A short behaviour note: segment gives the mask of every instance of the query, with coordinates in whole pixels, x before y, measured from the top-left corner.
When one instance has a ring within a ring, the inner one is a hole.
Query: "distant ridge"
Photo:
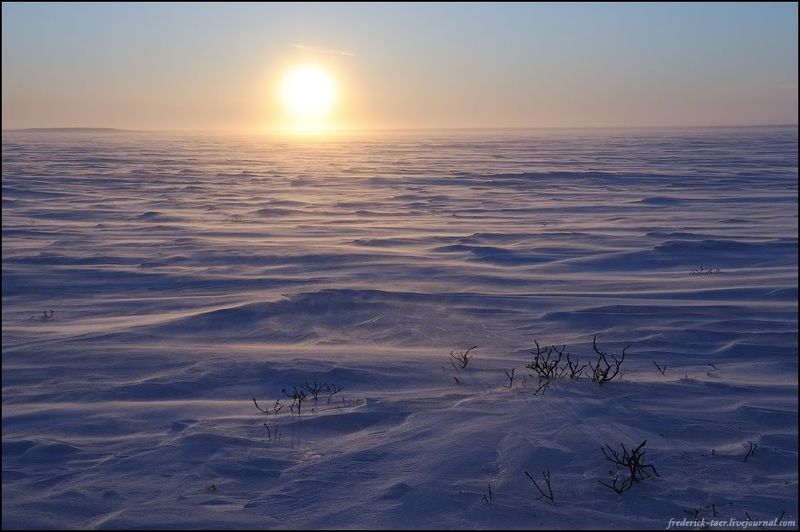
[[[63,128],[35,128],[13,129],[8,129],[3,131],[18,132],[26,132],[49,133],[69,132],[88,133],[115,133],[134,132],[131,130],[113,128],[104,128],[82,127],[65,127]]]

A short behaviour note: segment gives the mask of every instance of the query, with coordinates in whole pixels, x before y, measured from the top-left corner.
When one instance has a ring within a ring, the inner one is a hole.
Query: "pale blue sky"
[[[158,129],[256,129],[280,120],[275,89],[282,74],[295,62],[311,60],[329,69],[341,83],[342,98],[333,117],[345,126],[376,128],[479,127],[672,126],[797,124],[798,36],[796,3],[724,4],[122,4],[17,4],[6,1],[2,6],[2,124],[4,128],[82,126]]]

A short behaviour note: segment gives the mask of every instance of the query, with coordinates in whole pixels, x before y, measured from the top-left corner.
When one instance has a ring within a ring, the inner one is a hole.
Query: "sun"
[[[331,112],[336,102],[337,96],[337,88],[334,78],[324,69],[314,65],[307,64],[294,67],[285,75],[281,83],[280,92],[282,102],[286,110],[298,124],[317,124]]]

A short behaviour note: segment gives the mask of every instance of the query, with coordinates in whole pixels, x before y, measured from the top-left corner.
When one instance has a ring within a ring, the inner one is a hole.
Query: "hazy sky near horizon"
[[[47,127],[106,127],[184,130],[252,130],[278,126],[286,121],[276,90],[282,75],[294,64],[313,61],[332,73],[340,86],[340,99],[330,120],[338,126],[359,128],[672,126],[796,124],[798,112],[798,12],[797,3],[655,4],[21,4],[2,3],[2,128]]]

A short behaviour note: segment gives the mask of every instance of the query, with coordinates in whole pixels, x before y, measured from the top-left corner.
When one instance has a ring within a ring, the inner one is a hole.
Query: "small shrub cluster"
[[[721,269],[717,268],[706,268],[702,265],[698,268],[693,269],[688,273],[691,275],[702,275],[719,274]]]
[[[45,310],[43,310],[40,316],[40,319],[44,320],[48,320],[53,318],[54,313],[54,309],[49,309],[49,312],[46,308]],[[33,314],[35,315],[31,315],[29,319],[35,319],[37,315]]]
[[[626,470],[626,474],[621,477],[618,472],[610,483],[598,481],[602,485],[621,495],[632,487],[633,483],[656,476],[660,476],[653,465],[644,463],[644,459],[646,440],[630,451],[621,443],[621,453],[607,444],[601,450],[605,458],[617,466]],[[539,492],[537,500],[546,499],[553,503],[554,497],[551,482],[550,471],[546,469],[542,471],[542,481],[537,481],[528,471],[524,472],[526,476]],[[715,507],[713,515],[717,515]]]
[[[533,361],[524,367],[532,370],[542,379],[553,380],[564,376],[567,367],[559,365],[567,345],[565,345],[560,348],[552,345],[542,350],[537,340],[533,340],[536,346],[536,351],[530,351],[534,356]]]
[[[315,402],[318,401],[320,394],[327,395],[327,403],[330,403],[334,396],[343,390],[343,386],[332,383],[319,383],[314,381],[310,382],[306,382],[299,386],[294,384],[290,392],[287,388],[282,389],[283,395],[293,400],[290,406],[290,412],[295,412],[300,415],[303,403],[309,399],[309,395]],[[272,414],[277,415],[285,406],[278,398],[273,406],[271,412],[269,408],[262,408],[257,402],[256,398],[252,398],[256,408],[261,412],[268,415]]]
[[[593,340],[593,349],[598,357],[594,362],[590,361],[582,364],[579,358],[572,359],[570,353],[566,352],[566,345],[559,347],[552,345],[544,348],[535,340],[536,349],[530,353],[534,355],[533,360],[524,367],[534,371],[540,380],[553,380],[567,377],[573,379],[578,379],[587,375],[595,384],[601,385],[622,375],[621,368],[629,345],[623,349],[621,355],[610,354],[597,348],[596,335]]]
[[[256,398],[252,398],[253,401],[256,408],[261,412],[268,415],[273,414],[277,415],[284,406],[284,405],[280,403],[280,400],[276,400],[271,413],[267,407],[267,409],[260,407],[257,402]]]

